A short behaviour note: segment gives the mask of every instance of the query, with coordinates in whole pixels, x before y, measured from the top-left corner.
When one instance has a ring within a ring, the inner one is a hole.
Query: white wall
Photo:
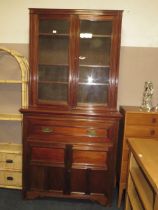
[[[29,14],[28,8],[58,8],[91,9],[115,9],[124,10],[123,16],[122,31],[122,46],[133,46],[154,47],[158,47],[158,0],[150,0],[114,0],[108,1],[110,0],[73,0],[0,0],[0,18],[1,22],[0,27],[0,43],[28,43],[29,19]]]

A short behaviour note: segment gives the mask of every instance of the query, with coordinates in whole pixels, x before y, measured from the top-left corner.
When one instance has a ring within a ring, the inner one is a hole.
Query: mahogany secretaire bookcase
[[[112,200],[115,178],[115,173],[118,127],[120,115],[116,108],[117,104],[117,92],[120,40],[122,11],[84,10],[54,9],[30,9],[30,60],[29,106],[21,109],[23,116],[23,193],[25,198],[48,197],[59,197],[85,199],[95,200],[105,205],[110,204]]]

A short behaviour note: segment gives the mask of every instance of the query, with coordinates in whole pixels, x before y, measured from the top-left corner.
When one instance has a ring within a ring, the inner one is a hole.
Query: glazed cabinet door
[[[30,98],[32,104],[52,104],[58,104],[67,105],[69,98],[69,72],[71,68],[70,63],[70,49],[71,19],[69,15],[62,16],[56,15],[49,15],[51,16],[43,15],[38,16],[34,15],[31,18],[31,25],[32,23],[31,32],[31,43],[32,49],[30,53],[31,61],[32,59],[31,66],[31,70],[32,78],[35,78],[35,80],[31,80],[32,88],[34,89]],[[36,36],[36,39],[33,38]],[[36,25],[36,27],[33,26]]]
[[[110,103],[108,98],[110,91],[110,87],[111,83],[110,79],[111,69],[111,59],[112,43],[113,23],[111,19],[107,19],[106,17],[102,18],[96,18],[80,16],[79,24],[80,26],[79,50],[78,65],[79,79],[78,83],[77,96],[77,101],[79,106],[89,104],[106,106]]]

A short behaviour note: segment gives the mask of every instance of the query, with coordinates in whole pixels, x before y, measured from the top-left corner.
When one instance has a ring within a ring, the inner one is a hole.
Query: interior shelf
[[[18,80],[0,80],[0,84],[22,84],[24,81]],[[27,81],[25,81],[25,82],[26,82]]]
[[[91,85],[95,86],[93,85],[100,86],[108,86],[110,84],[106,83],[93,83],[83,82],[79,82],[79,85]]]
[[[57,36],[55,37],[59,36],[64,37],[69,37],[69,35],[68,34],[64,34],[50,33],[40,33],[39,36],[53,36],[51,37]]]
[[[100,68],[108,68],[111,66],[109,65],[99,65],[85,64],[79,64],[79,67],[85,67],[89,68],[87,67]],[[44,63],[40,63],[39,66],[47,66],[45,67],[51,66],[49,67],[53,66],[51,67],[57,66],[61,67],[65,66],[68,67],[68,64],[59,64],[55,63],[57,64]],[[48,70],[50,70],[49,68]]]
[[[61,34],[55,33],[51,32],[53,33],[40,33],[39,36],[43,36],[56,37],[58,36],[61,37],[59,36],[64,37],[69,37],[69,34]],[[109,35],[96,34],[92,34],[92,38],[110,38],[113,36]],[[87,39],[86,36],[85,38],[81,38],[83,39]]]
[[[44,84],[68,84],[68,82],[64,82],[56,81],[38,81],[39,83]]]
[[[7,120],[18,121],[22,121],[22,114],[10,114],[4,113],[6,114],[0,114],[0,120]]]

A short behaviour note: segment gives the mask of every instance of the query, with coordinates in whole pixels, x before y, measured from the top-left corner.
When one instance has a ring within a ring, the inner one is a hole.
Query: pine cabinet
[[[158,137],[158,113],[156,112],[147,112],[141,111],[139,107],[133,106],[123,106],[120,108],[120,112],[121,112],[123,116],[122,121],[120,124],[120,131],[121,135],[120,136],[119,147],[120,155],[119,153],[120,159],[119,184],[119,189],[118,206],[120,206],[122,200],[123,192],[126,188],[127,184],[128,164],[129,160],[129,149],[127,143],[127,139],[131,138],[135,138],[148,139],[157,139]]]
[[[118,75],[121,22],[122,11],[76,10],[44,9],[30,9],[30,73],[29,106],[21,109],[23,116],[23,181],[24,185],[23,187],[24,197],[29,198],[43,197],[47,196],[54,197],[60,197],[96,200],[105,205],[111,203],[114,189],[116,157],[118,127],[120,115],[116,108],[117,102],[117,89]]]
[[[21,144],[5,143],[0,143],[0,187],[4,188],[17,189],[21,189],[22,187],[22,146]]]

